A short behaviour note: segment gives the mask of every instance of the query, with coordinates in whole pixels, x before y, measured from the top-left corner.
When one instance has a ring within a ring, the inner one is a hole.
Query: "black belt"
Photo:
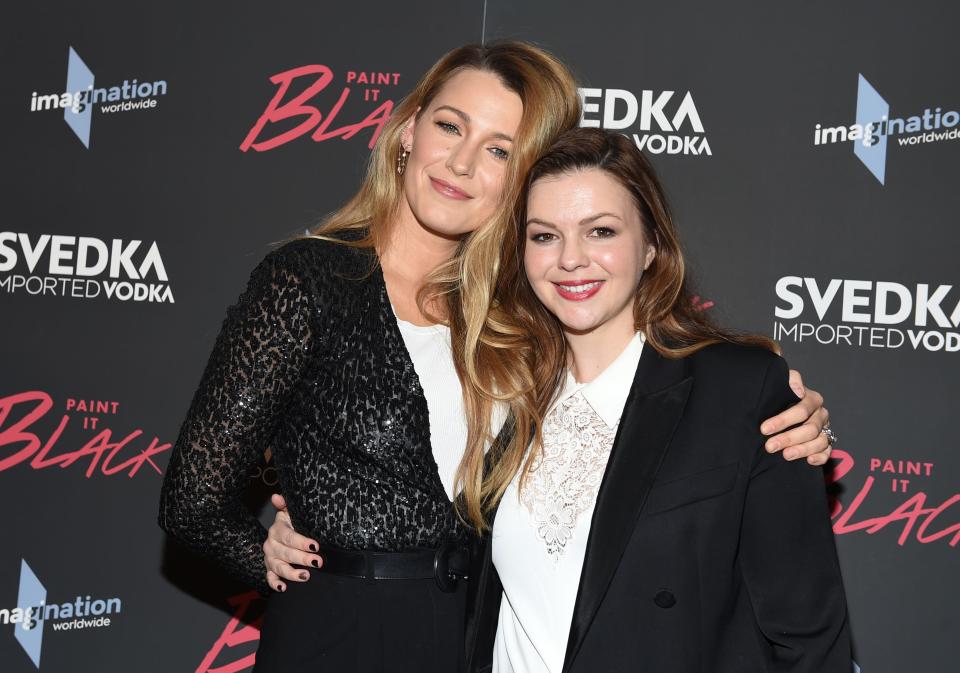
[[[320,554],[323,559],[322,571],[353,577],[376,580],[399,579],[425,579],[434,578],[442,591],[453,592],[459,579],[467,579],[470,559],[469,549],[462,544],[448,543],[437,549],[419,549],[397,552],[362,551],[348,550],[327,546],[321,546]]]

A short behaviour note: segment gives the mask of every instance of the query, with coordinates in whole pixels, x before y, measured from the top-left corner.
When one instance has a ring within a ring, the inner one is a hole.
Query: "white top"
[[[492,558],[503,586],[493,660],[493,673],[561,673],[596,498],[644,344],[643,334],[637,334],[613,363],[588,384],[577,383],[568,371],[564,387],[545,418],[543,429],[543,451],[532,467],[522,493],[518,495],[518,477],[510,484],[499,505],[492,534]]]
[[[397,318],[399,328],[417,374],[427,402],[432,452],[438,467],[438,471],[448,496],[452,502],[456,471],[465,449],[468,432],[461,384],[453,363],[450,330],[446,325],[419,326]]]

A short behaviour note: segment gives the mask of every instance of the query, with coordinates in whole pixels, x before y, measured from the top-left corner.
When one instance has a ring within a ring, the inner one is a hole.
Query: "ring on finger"
[[[828,441],[828,444],[832,447],[839,441],[837,436],[828,425],[821,428],[820,432],[825,435]]]

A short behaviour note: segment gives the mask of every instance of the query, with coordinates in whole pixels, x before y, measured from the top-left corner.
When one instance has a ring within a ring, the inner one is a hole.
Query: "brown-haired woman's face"
[[[401,142],[410,152],[403,178],[403,187],[407,204],[421,225],[441,236],[456,237],[471,232],[494,212],[502,191],[507,161],[522,117],[523,107],[518,95],[505,87],[496,75],[475,69],[467,69],[451,77],[425,109],[409,123],[401,137]]]
[[[577,333],[603,332],[617,338],[634,332],[633,304],[641,276],[653,260],[656,251],[645,239],[643,223],[633,197],[616,179],[600,169],[588,169],[572,173],[545,177],[534,183],[528,195],[524,259],[525,273],[537,297],[551,313],[556,316],[566,331]]]

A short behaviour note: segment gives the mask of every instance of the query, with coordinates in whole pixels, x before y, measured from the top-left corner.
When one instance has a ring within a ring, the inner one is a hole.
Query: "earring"
[[[401,144],[397,158],[397,171],[398,175],[403,175],[406,165],[409,152]]]

